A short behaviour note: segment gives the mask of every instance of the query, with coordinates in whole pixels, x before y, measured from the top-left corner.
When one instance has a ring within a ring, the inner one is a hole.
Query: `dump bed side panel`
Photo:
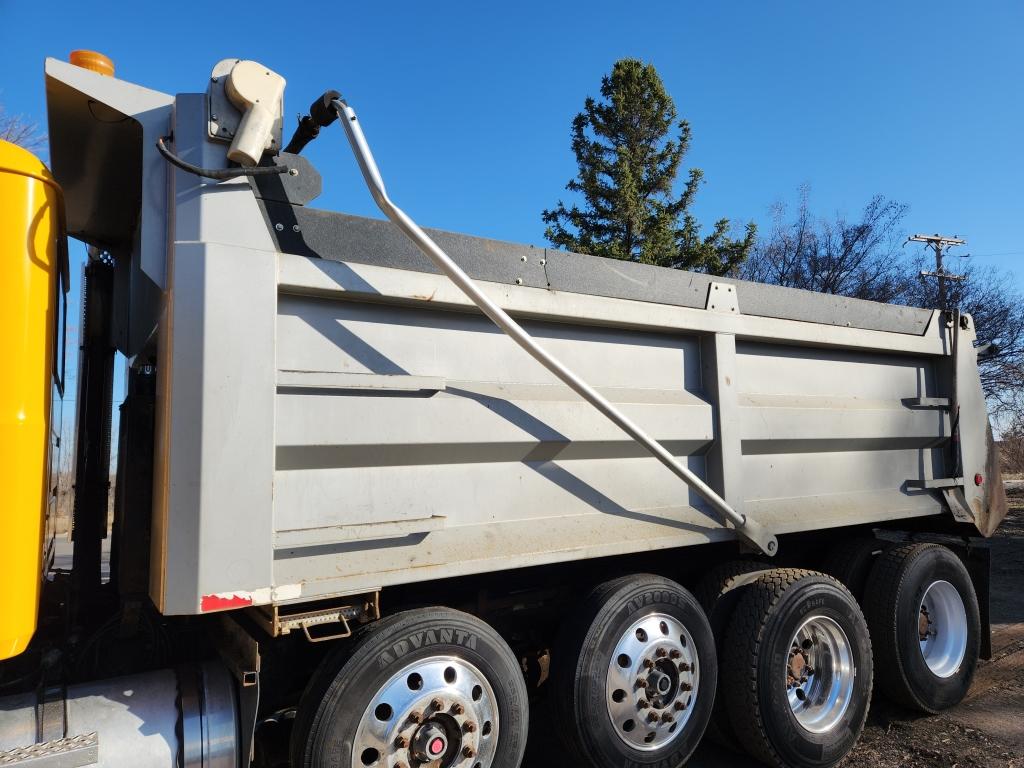
[[[381,280],[367,282],[333,265],[324,268],[351,286],[332,294],[289,283],[278,299],[275,506],[275,582],[302,581],[304,595],[365,589],[397,583],[532,564],[698,543],[730,537],[684,485],[556,380],[485,319],[422,287],[417,303],[393,299]],[[633,330],[638,308],[630,302],[606,300],[609,311],[604,325],[524,319],[528,331],[679,455],[738,506],[779,533],[934,514],[944,509],[934,493],[908,488],[908,480],[941,475],[941,447],[948,442],[948,413],[911,404],[937,394],[932,358],[903,352],[857,351],[740,339],[729,333]],[[722,445],[723,433],[736,444]]]
[[[303,600],[437,578],[704,543],[734,538],[678,479],[552,377],[436,275],[213,245],[178,243],[172,261],[176,283],[168,321],[165,457],[157,464],[170,472],[158,486],[160,582],[166,612],[186,613],[252,604]],[[943,513],[941,495],[910,486],[939,475],[940,453],[948,443],[949,411],[920,405],[938,394],[934,366],[943,360],[940,339],[763,318],[481,282],[544,345],[617,404],[741,510],[777,534]],[[235,284],[222,269],[230,262],[246,276]],[[261,318],[270,310],[275,321],[269,334]],[[244,403],[274,403],[250,412]]]
[[[699,519],[699,499],[624,434],[566,388],[482,316],[469,313],[284,295],[279,298],[275,500],[275,548],[279,578],[299,578],[305,566],[326,567],[344,553],[345,574],[400,572],[412,566],[457,566],[459,560],[498,563],[510,557],[544,556],[597,544],[619,545],[624,537],[615,531],[639,520],[655,532],[662,517],[683,506]],[[533,321],[526,324],[531,333],[669,447],[703,475],[703,455],[713,439],[712,406],[702,397],[699,344],[692,335],[651,333]]]
[[[854,519],[868,520],[880,514],[895,518],[938,512],[942,509],[932,493],[908,487],[908,481],[943,476],[942,446],[947,443],[949,420],[947,411],[910,406],[919,399],[937,396],[932,360],[923,357],[842,350],[825,350],[742,341],[738,346],[737,383],[739,394],[745,510],[759,518],[769,511],[783,511],[805,528],[828,527]]]

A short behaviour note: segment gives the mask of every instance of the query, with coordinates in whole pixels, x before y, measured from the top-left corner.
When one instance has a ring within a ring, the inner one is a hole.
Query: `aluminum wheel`
[[[486,767],[491,765],[496,751],[499,725],[495,693],[485,677],[472,664],[453,656],[433,656],[411,663],[392,676],[376,694],[365,709],[353,741],[352,768],[405,768],[416,766],[423,768]]]
[[[791,709],[801,727],[812,733],[825,733],[834,727],[842,718],[850,704],[856,673],[851,646],[843,629],[831,618],[819,615],[806,619],[793,636],[786,672],[787,695]]]
[[[926,590],[919,607],[918,628],[921,652],[930,671],[939,678],[948,678],[957,672],[965,656],[968,637],[967,615],[963,600],[958,591],[949,581],[934,581]]]
[[[618,641],[609,664],[606,687],[607,711],[619,736],[627,745],[639,750],[654,750],[663,747],[677,737],[691,714],[693,698],[698,695],[700,674],[694,641],[686,628],[677,618],[655,612],[634,622]]]

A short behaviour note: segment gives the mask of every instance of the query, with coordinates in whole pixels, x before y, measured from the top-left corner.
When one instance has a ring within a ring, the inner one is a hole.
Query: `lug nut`
[[[410,742],[408,738],[400,734],[395,740],[395,746],[400,749],[404,749],[408,748]]]
[[[414,711],[409,714],[408,719],[413,723],[417,724],[421,723],[424,719],[423,714],[418,711]]]
[[[666,712],[662,714],[661,720],[666,723],[670,723],[673,722],[673,717],[670,713]]]
[[[469,733],[473,733],[476,729],[475,723],[471,721],[466,721],[462,727],[464,732]]]
[[[692,691],[692,686],[691,684],[686,682],[682,682],[680,685],[681,690],[688,692]]]
[[[463,715],[465,710],[463,705],[458,703],[454,703],[451,709],[452,713],[456,715]]]
[[[643,666],[648,669],[652,669],[654,667],[654,663],[651,659],[645,658],[643,661]]]
[[[642,710],[649,708],[650,704],[646,699],[640,699],[638,702],[638,708]]]
[[[659,717],[656,713],[652,712],[648,714],[647,719],[648,721],[653,723],[658,721]]]
[[[442,709],[444,705],[442,701],[438,698],[434,698],[430,703],[431,709],[438,711]]]
[[[681,653],[678,649],[674,649],[670,651],[670,658],[675,659],[676,659],[680,658],[682,654]]]
[[[684,672],[688,672],[692,669],[689,664],[685,662],[681,662],[678,666],[679,671]]]
[[[647,680],[642,677],[638,677],[636,681],[636,687],[646,688],[648,684]]]
[[[686,709],[686,704],[680,701],[676,701],[674,705],[674,709],[677,711],[681,711]]]
[[[663,648],[658,648],[655,654],[658,658],[662,658],[666,656],[667,655],[667,651]]]
[[[467,758],[472,758],[475,754],[475,752],[471,746],[465,745],[462,751],[462,755]]]

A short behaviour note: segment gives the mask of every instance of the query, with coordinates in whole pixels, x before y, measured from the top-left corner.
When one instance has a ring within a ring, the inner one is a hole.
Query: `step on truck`
[[[253,60],[220,60],[200,92],[170,95],[116,78],[109,59],[77,51],[70,61],[45,61],[50,168],[22,149],[0,142],[0,349],[6,373],[0,387],[0,486],[0,764],[25,766],[449,768],[680,766],[705,736],[776,766],[834,766],[859,738],[874,688],[907,707],[934,713],[959,703],[988,647],[988,538],[1007,511],[979,376],[974,321],[964,312],[898,307],[422,228],[390,198],[354,107],[336,90],[319,95],[285,144],[284,77]],[[301,151],[312,140],[332,145],[347,183],[365,185],[386,218],[373,220],[315,208],[322,177]],[[86,243],[78,355],[67,351],[68,236]],[[116,453],[111,438],[115,352],[125,359],[126,397],[118,406]],[[70,534],[55,534],[55,506],[73,492]],[[75,399],[74,444],[61,443],[62,402]]]

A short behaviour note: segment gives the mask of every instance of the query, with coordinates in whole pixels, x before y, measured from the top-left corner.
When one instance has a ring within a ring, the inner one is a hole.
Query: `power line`
[[[1024,255],[1024,251],[1007,251],[1003,252],[986,253],[976,254],[969,254],[975,258],[996,257],[1003,256]]]

